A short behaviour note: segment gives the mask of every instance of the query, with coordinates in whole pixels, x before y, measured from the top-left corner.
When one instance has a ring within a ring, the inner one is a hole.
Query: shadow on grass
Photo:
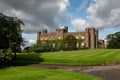
[[[32,64],[38,64],[44,61],[44,59],[40,57],[40,54],[32,53],[34,54],[17,54],[17,56],[16,60],[11,61],[6,63],[0,63],[0,69],[9,67],[14,66],[26,66]]]

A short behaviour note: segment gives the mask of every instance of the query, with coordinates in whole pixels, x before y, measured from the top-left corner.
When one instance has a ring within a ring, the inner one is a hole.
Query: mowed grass
[[[107,63],[119,63],[120,61],[120,49],[97,49],[95,50],[86,50],[70,51],[57,52],[53,52],[37,53],[22,53],[21,55],[21,53],[17,55],[17,62],[22,63],[34,63],[49,64],[53,64],[68,65],[101,65]]]
[[[71,72],[60,71],[56,70],[44,69],[35,68],[25,67],[10,67],[8,68],[0,69],[0,80],[101,80],[101,79],[91,76],[84,74],[77,73]]]

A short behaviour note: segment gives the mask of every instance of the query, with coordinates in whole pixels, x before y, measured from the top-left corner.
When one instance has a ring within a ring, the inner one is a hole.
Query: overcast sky
[[[0,0],[0,12],[10,16],[15,16],[19,18],[24,21],[25,25],[26,26],[22,26],[23,31],[24,29],[23,37],[24,37],[30,41],[33,44],[36,39],[36,32],[40,31],[43,29],[47,29],[50,31],[55,31],[56,28],[64,26],[68,26],[69,27],[69,31],[82,31],[87,27],[95,27],[100,30],[100,38],[104,39],[107,34],[115,32],[120,31],[120,0]]]

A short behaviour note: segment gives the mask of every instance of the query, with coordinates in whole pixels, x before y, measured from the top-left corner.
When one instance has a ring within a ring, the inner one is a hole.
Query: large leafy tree
[[[65,37],[64,41],[65,49],[70,50],[75,50],[76,49],[77,39],[72,35],[67,35],[69,36]]]
[[[107,48],[112,49],[120,49],[120,32],[117,32],[113,34],[109,34],[107,37]]]
[[[23,25],[23,22],[19,19],[16,17],[10,17],[5,15],[1,13],[0,14],[0,49],[4,50],[3,51],[3,53],[10,48],[15,54],[14,58],[16,58],[16,52],[18,49],[19,47],[20,49],[20,46],[23,40],[22,37],[21,33],[22,33],[21,27],[20,27],[22,23]]]

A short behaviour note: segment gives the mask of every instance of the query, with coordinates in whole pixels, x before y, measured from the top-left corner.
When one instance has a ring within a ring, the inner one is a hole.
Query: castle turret
[[[56,29],[56,38],[63,39],[64,35],[64,28],[60,28]]]
[[[93,49],[97,48],[98,34],[98,30],[95,30],[95,28],[86,28],[85,31],[85,39],[86,47]]]
[[[37,40],[41,40],[40,39],[41,32],[37,32]]]
[[[96,48],[98,48],[98,30],[95,30],[95,34],[96,44]]]
[[[37,43],[39,43],[41,36],[41,32],[37,32]]]
[[[67,33],[68,31],[68,26],[64,26],[64,32]]]
[[[47,30],[45,29],[46,30],[42,30],[42,34],[47,34]]]

